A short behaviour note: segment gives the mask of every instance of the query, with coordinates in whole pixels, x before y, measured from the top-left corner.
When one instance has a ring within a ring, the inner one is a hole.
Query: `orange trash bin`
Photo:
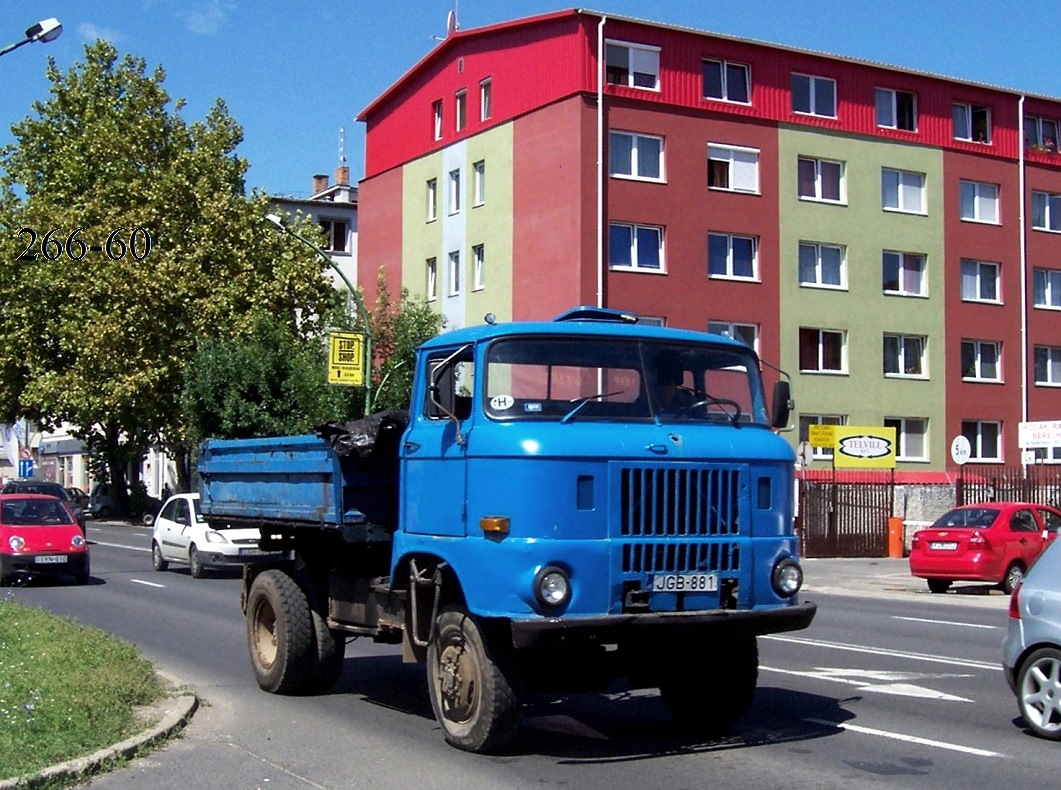
[[[888,520],[888,558],[903,558],[905,551],[904,521],[902,517],[890,517]]]

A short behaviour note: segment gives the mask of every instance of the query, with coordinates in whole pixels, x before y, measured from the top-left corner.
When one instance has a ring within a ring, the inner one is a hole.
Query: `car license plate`
[[[44,564],[61,564],[67,562],[67,555],[41,555],[35,557],[35,563]]]
[[[652,574],[651,579],[651,589],[656,592],[710,592],[717,591],[718,583],[716,574],[700,573],[692,574]]]
[[[239,556],[260,556],[266,554],[266,552],[259,548],[239,548]]]
[[[956,550],[958,545],[956,541],[934,541],[929,544],[931,550],[936,550],[951,551]]]

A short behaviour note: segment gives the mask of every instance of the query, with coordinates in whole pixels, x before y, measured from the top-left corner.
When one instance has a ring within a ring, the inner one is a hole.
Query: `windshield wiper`
[[[572,399],[568,402],[576,404],[573,409],[566,414],[560,421],[562,425],[572,420],[577,413],[589,402],[601,398],[611,397],[617,395],[622,394],[624,390],[609,392],[601,392],[591,395]]]

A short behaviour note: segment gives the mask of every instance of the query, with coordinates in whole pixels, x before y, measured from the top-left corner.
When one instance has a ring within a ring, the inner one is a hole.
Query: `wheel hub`
[[[470,720],[478,705],[479,692],[478,683],[478,668],[473,656],[460,645],[448,645],[443,651],[439,659],[438,678],[443,711],[446,718],[455,722],[464,722]]]

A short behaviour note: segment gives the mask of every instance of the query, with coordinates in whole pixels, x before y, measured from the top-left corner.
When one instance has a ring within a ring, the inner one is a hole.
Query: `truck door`
[[[435,353],[428,357],[424,375],[418,378],[419,391],[413,401],[421,406],[412,418],[402,449],[403,468],[401,522],[406,532],[445,536],[461,536],[465,535],[467,470],[466,455],[471,428],[474,386],[473,373],[473,347],[465,346]]]

